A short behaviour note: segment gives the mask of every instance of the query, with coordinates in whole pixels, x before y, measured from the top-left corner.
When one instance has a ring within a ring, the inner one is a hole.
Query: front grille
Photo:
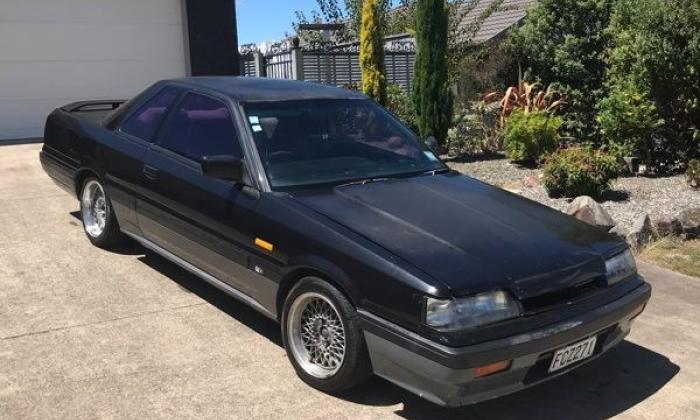
[[[541,312],[560,305],[572,303],[578,300],[591,296],[607,287],[606,281],[604,277],[600,277],[574,286],[539,295],[521,300],[525,314],[531,314]]]

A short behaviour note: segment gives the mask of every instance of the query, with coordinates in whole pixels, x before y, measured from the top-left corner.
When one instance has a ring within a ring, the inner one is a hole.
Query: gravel
[[[611,192],[601,199],[601,203],[616,223],[629,230],[637,219],[647,213],[653,221],[661,215],[676,216],[683,210],[692,207],[700,207],[700,192],[689,187],[682,175],[664,177],[624,177],[615,181]],[[556,199],[550,198],[540,181],[542,171],[538,169],[526,168],[509,163],[504,157],[495,159],[468,161],[447,160],[449,166],[465,174],[496,186],[516,193],[561,211],[565,211],[571,199],[564,198]]]

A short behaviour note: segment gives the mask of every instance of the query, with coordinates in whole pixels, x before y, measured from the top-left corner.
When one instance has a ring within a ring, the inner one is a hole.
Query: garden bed
[[[616,223],[628,230],[640,216],[647,214],[654,220],[662,215],[676,215],[685,209],[700,206],[700,192],[691,189],[682,175],[664,177],[625,177],[614,181],[612,190],[599,201]],[[473,160],[447,159],[448,166],[472,177],[518,194],[561,211],[566,209],[571,199],[563,198],[558,199],[550,198],[540,181],[541,169],[524,168],[510,163],[507,159],[499,157],[490,159]]]

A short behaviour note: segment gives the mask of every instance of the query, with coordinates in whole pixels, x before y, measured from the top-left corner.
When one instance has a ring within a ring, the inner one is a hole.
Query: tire
[[[80,194],[80,210],[85,234],[93,245],[103,248],[108,248],[115,245],[123,240],[123,235],[120,231],[119,226],[110,201],[105,189],[101,181],[94,177],[89,177],[83,181]]]
[[[285,301],[282,316],[282,336],[287,355],[300,378],[310,386],[328,393],[335,393],[349,389],[367,380],[372,374],[371,364],[356,310],[344,295],[328,282],[314,277],[306,277],[299,281],[288,295]],[[339,354],[340,342],[344,344],[341,358]],[[309,351],[309,348],[321,351]]]

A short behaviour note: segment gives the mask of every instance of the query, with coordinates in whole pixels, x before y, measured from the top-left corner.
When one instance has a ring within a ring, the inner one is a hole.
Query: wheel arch
[[[360,303],[359,295],[349,276],[341,269],[335,265],[325,260],[312,257],[304,264],[296,265],[282,277],[278,289],[276,299],[276,313],[279,320],[282,320],[282,313],[286,297],[295,285],[305,277],[317,277],[327,282],[333,286],[345,296],[356,309]]]
[[[92,176],[96,178],[104,184],[101,176],[94,170],[90,168],[86,167],[82,167],[77,170],[74,179],[74,187],[76,196],[80,200],[80,195],[83,184],[87,178]]]

